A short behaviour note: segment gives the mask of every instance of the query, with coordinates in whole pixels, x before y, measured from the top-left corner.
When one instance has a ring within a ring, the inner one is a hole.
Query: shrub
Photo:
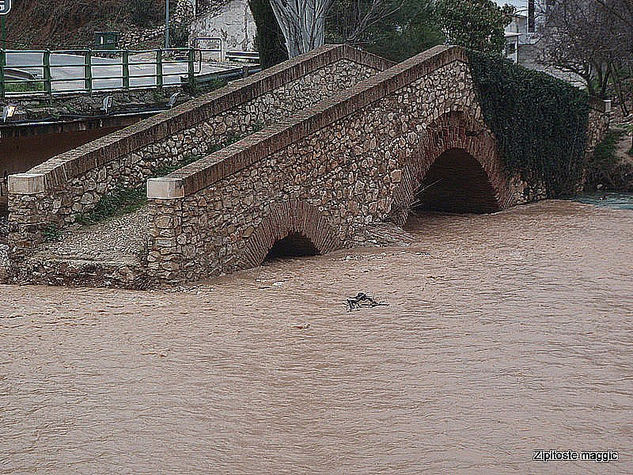
[[[128,0],[127,6],[130,20],[135,25],[143,28],[147,28],[164,22],[165,11],[164,7],[160,7],[155,0]]]
[[[509,17],[493,0],[437,0],[436,5],[436,13],[439,24],[444,33],[449,44],[458,45],[485,52],[501,54],[505,46],[504,28],[509,22]]]
[[[183,91],[191,96],[197,96],[208,93],[223,87],[227,85],[227,81],[223,79],[216,78],[209,81],[201,82],[195,77],[193,81],[189,81],[183,84]]]
[[[188,47],[189,41],[189,30],[187,24],[176,24],[170,23],[170,47],[177,48],[184,48]]]
[[[608,131],[603,141],[597,145],[593,153],[589,158],[587,165],[586,178],[586,190],[592,190],[597,189],[599,184],[603,186],[605,190],[622,191],[626,191],[630,189],[633,184],[633,166],[627,161],[623,161],[618,157],[616,152],[618,143],[625,135],[625,131],[618,129],[614,129]]]

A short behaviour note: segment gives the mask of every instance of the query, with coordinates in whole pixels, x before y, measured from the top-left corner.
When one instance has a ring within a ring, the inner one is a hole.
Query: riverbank
[[[633,471],[633,436],[629,428],[633,374],[630,363],[633,356],[633,213],[565,201],[545,201],[486,216],[425,216],[410,222],[407,229],[416,241],[407,247],[353,249],[310,258],[273,261],[265,266],[177,290],[142,292],[103,289],[0,286],[0,407],[4,408],[0,430],[0,459],[6,471],[175,471],[284,472],[288,471],[359,472],[540,472],[552,467],[531,460],[534,448],[619,449],[621,459],[609,468],[622,473]],[[387,305],[348,313],[344,299],[364,290]],[[570,462],[556,468],[571,473],[599,473],[604,464]]]
[[[585,188],[586,192],[601,191],[619,192],[623,193],[633,192],[633,146],[631,132],[627,132],[627,128],[631,128],[631,124],[621,124],[610,129],[603,141],[596,147],[587,164]]]
[[[7,240],[8,230],[8,216],[0,214],[0,283],[4,282],[6,278],[6,270],[9,264],[7,252],[8,252]]]

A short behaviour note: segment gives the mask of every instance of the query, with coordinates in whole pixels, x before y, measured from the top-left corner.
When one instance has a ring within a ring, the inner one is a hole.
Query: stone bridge
[[[148,120],[53,159],[28,172],[10,177],[10,253],[13,279],[24,282],[109,284],[136,287],[140,280],[171,283],[202,278],[260,265],[270,254],[315,254],[363,244],[381,222],[404,224],[411,208],[458,212],[493,212],[540,197],[533,187],[507,172],[494,136],[484,123],[465,52],[457,47],[435,47],[398,65],[344,46],[327,46],[210,94],[163,115]],[[54,256],[55,243],[45,243],[48,235],[70,226],[81,214],[89,211],[105,196],[120,188],[139,186],[147,180],[147,228],[142,230],[143,251],[134,265]],[[172,165],[174,171],[162,177],[165,165]]]

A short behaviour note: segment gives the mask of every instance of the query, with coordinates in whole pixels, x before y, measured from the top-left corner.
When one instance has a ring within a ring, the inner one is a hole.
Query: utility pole
[[[1,15],[3,16],[0,16],[1,39],[1,45],[2,50],[7,48],[6,39],[6,22],[5,15]]]
[[[170,42],[170,17],[169,4],[169,0],[165,0],[166,4],[165,8],[166,10],[166,16],[165,37],[165,49],[169,48]]]

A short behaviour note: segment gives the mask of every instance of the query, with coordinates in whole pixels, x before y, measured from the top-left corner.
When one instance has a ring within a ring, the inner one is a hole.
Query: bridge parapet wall
[[[74,222],[78,215],[92,210],[102,197],[118,188],[130,188],[140,186],[160,168],[175,165],[190,156],[204,155],[233,137],[246,135],[264,126],[272,124],[341,90],[350,87],[393,64],[389,61],[342,45],[328,45],[187,103],[166,113],[154,117],[53,158],[23,174],[11,176],[9,182],[10,233],[9,238],[13,256],[18,256],[43,241],[46,227],[62,228]]]
[[[291,231],[313,236],[322,243],[322,252],[359,243],[367,226],[388,218],[392,210],[394,194],[414,161],[429,162],[415,168],[427,169],[436,157],[423,154],[430,140],[444,141],[432,148],[440,152],[448,147],[459,146],[480,152],[483,168],[498,174],[494,179],[502,206],[509,206],[517,201],[501,168],[492,134],[484,125],[464,52],[458,48],[436,47],[362,82],[350,90],[327,99],[311,109],[266,129],[163,178],[148,181],[148,193],[151,207],[149,268],[155,278],[165,281],[193,279],[259,265],[274,240]],[[447,115],[458,115],[469,120],[452,122],[444,134],[427,134],[427,127]],[[478,135],[470,134],[473,123]],[[485,137],[488,142],[476,146]]]

